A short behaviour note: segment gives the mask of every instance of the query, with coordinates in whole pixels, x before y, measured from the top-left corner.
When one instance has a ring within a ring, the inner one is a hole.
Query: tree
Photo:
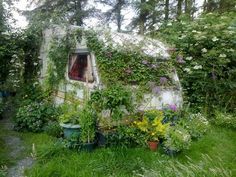
[[[105,17],[105,21],[107,22],[111,21],[115,21],[117,25],[117,31],[120,32],[121,30],[122,23],[123,19],[122,10],[123,9],[129,5],[129,4],[128,0],[103,0],[99,1],[96,1],[102,4],[109,5],[107,6],[111,7],[108,11],[104,13]]]
[[[167,22],[169,18],[169,14],[170,8],[169,9],[170,4],[169,0],[165,0],[165,18],[164,18],[166,22]]]
[[[132,26],[134,27],[138,27],[139,29],[139,34],[143,35],[147,29],[152,29],[154,24],[156,24],[159,18],[161,18],[162,12],[159,8],[161,4],[162,1],[160,0],[136,0],[134,4],[134,8],[136,12],[137,16],[132,20]]]
[[[33,16],[37,18],[41,18],[42,21],[58,22],[67,22],[70,24],[75,24],[81,27],[84,23],[84,19],[90,15],[92,13],[93,9],[89,8],[87,8],[86,9],[88,0],[45,0],[43,3],[39,0],[31,0],[31,4],[33,2],[37,4],[37,7],[33,10],[29,12],[28,13],[28,17]]]
[[[204,12],[209,13],[207,12],[212,12],[217,11],[222,13],[223,12],[235,11],[236,10],[235,5],[236,7],[236,0],[205,0],[204,3]]]
[[[177,19],[181,16],[182,12],[182,8],[183,0],[178,0],[177,5]]]

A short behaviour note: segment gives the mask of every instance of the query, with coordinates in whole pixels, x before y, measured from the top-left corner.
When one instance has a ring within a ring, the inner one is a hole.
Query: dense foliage
[[[31,102],[30,104],[20,107],[16,115],[15,119],[16,129],[25,131],[38,132],[42,131],[44,126],[48,123],[49,120],[56,120],[57,118],[57,110],[54,106],[49,103],[45,102]]]
[[[141,53],[139,49],[134,49],[131,51],[124,49],[126,48],[120,49],[119,47],[115,48],[107,46],[102,42],[98,38],[96,32],[92,31],[89,31],[85,33],[87,41],[87,45],[89,49],[90,49],[95,53],[99,69],[103,83],[109,85],[114,83],[119,82],[123,84],[132,84],[147,85],[147,83],[151,81],[158,85],[172,85],[171,74],[172,70],[173,70],[171,61],[166,61],[161,58],[158,58],[147,56]],[[163,78],[166,80],[163,83]]]
[[[203,15],[194,21],[190,22],[185,20],[174,22],[160,29],[160,33],[156,36],[161,36],[176,47],[176,51],[173,56],[186,96],[185,98],[194,106],[207,107],[215,107],[219,106],[232,111],[235,107],[236,93],[235,94],[236,87],[235,83],[236,71],[236,57],[235,53],[236,29],[236,22],[235,13],[221,14],[216,14],[208,13],[210,14]]]

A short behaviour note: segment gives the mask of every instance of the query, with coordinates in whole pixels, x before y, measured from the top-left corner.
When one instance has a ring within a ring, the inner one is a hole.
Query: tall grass
[[[232,173],[230,169],[224,167],[222,159],[219,157],[214,158],[214,159],[209,156],[205,154],[201,154],[201,159],[198,163],[194,162],[191,158],[187,157],[187,159],[188,159],[186,163],[182,163],[178,161],[170,161],[172,160],[167,161],[157,160],[152,168],[148,169],[143,167],[142,169],[142,173],[136,172],[134,172],[134,176],[147,177],[232,177]]]

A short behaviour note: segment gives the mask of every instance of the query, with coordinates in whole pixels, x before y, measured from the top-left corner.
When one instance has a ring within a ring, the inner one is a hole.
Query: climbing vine
[[[66,68],[68,60],[69,55],[73,48],[74,50],[76,43],[75,37],[73,33],[67,33],[67,35],[62,38],[53,38],[53,40],[51,41],[49,53],[48,57],[50,62],[49,63],[47,74],[47,78],[46,83],[47,89],[51,90],[56,89],[59,85],[60,83],[65,81],[65,76]]]
[[[62,38],[55,38],[52,40],[48,57],[50,61],[48,69],[47,78],[47,82],[48,88],[52,90],[57,88],[61,82],[66,82],[65,78],[66,66],[68,61],[69,55],[75,48],[77,41],[81,41],[83,35],[85,38],[87,43],[87,47],[95,54],[100,76],[104,85],[108,86],[112,84],[117,83],[124,85],[139,85],[142,91],[152,91],[156,93],[160,91],[161,87],[170,87],[174,86],[171,76],[171,72],[173,72],[173,66],[172,61],[148,56],[141,53],[140,49],[134,50],[128,50],[122,49],[118,47],[114,48],[107,46],[101,41],[99,40],[95,31],[86,31],[79,29],[72,32],[68,32],[66,36]]]
[[[124,85],[130,84],[133,85],[147,85],[148,82],[153,82],[157,85],[162,86],[169,86],[173,85],[170,76],[170,72],[171,74],[173,68],[172,66],[172,62],[168,60],[161,60],[153,57],[147,56],[141,53],[140,50],[135,51],[131,51],[123,49],[118,48],[114,48],[107,46],[101,41],[100,42],[95,31],[86,31],[85,34],[88,48],[92,50],[96,57],[103,84],[109,85],[114,83],[119,82]]]

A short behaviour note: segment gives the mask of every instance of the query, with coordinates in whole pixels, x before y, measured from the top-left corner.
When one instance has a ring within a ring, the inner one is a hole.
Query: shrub
[[[49,121],[47,125],[44,127],[44,131],[49,135],[55,137],[61,137],[63,133],[62,128],[57,121]]]
[[[198,114],[190,114],[189,117],[186,118],[182,120],[183,125],[188,131],[193,139],[197,139],[201,137],[206,133],[209,128],[209,123],[207,119],[200,113],[196,113]]]
[[[56,120],[56,119],[58,115],[58,109],[54,107],[55,106],[50,103],[46,102],[31,102],[30,104],[22,106],[19,108],[15,117],[15,125],[17,130],[22,130],[34,132],[40,132],[46,123],[50,120]]]
[[[208,106],[212,108],[219,106],[223,107],[227,106],[227,109],[232,110],[235,108],[236,102],[236,96],[235,92],[236,88],[235,79],[236,75],[235,64],[236,51],[235,44],[236,37],[235,30],[236,17],[235,13],[211,13],[205,14],[193,21],[187,21],[182,19],[178,21],[173,21],[170,26],[165,26],[159,29],[159,37],[165,38],[170,44],[174,44],[177,50],[172,57],[175,62],[178,73],[181,79],[181,83],[184,89],[186,97],[191,104],[195,106]]]
[[[217,126],[218,125],[230,128],[235,128],[236,130],[236,116],[235,116],[232,114],[225,113],[217,111],[215,114],[215,118],[214,122]]]
[[[128,148],[129,147],[137,147],[137,146],[141,147],[145,147],[146,145],[146,138],[144,134],[138,129],[134,126],[130,125],[126,125],[118,127],[116,131],[110,132],[105,135],[106,139],[106,146],[109,147],[118,147],[116,146]]]
[[[170,126],[166,133],[163,145],[164,145],[164,149],[167,151],[172,151],[177,152],[181,151],[185,149],[188,149],[191,143],[191,137],[187,130],[180,126],[181,125],[177,125],[175,126]]]

